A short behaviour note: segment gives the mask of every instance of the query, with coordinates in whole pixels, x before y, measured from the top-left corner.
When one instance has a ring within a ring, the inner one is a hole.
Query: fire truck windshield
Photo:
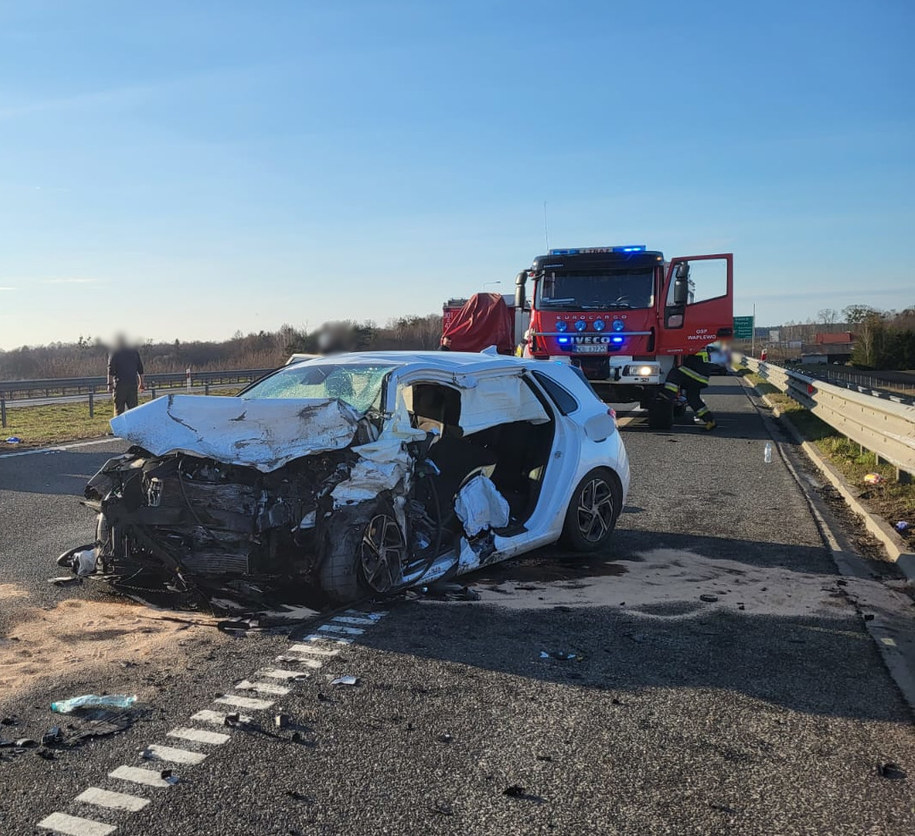
[[[654,272],[652,268],[640,269],[600,269],[551,271],[545,272],[538,282],[535,305],[538,309],[579,310],[605,310],[651,308],[654,300]]]

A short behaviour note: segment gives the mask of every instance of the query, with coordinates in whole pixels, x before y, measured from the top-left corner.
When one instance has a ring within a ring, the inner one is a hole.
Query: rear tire
[[[561,539],[562,544],[576,551],[585,553],[596,551],[605,545],[611,536],[622,508],[622,490],[616,474],[610,468],[596,468],[588,473],[577,485],[571,499],[566,516]]]
[[[674,419],[674,406],[672,402],[663,397],[659,397],[648,404],[648,425],[651,430],[669,431],[673,427]]]

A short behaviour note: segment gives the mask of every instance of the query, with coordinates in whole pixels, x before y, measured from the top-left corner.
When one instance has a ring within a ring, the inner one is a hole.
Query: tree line
[[[245,335],[238,331],[230,339],[222,341],[155,342],[151,340],[143,341],[138,347],[147,373],[180,373],[189,367],[195,371],[273,368],[284,364],[291,353],[316,353],[345,350],[437,350],[441,333],[441,315],[430,314],[426,316],[411,316],[394,319],[381,326],[371,321],[358,322],[350,320],[325,323],[314,332],[285,325],[276,331],[262,331]],[[105,374],[109,349],[101,339],[82,335],[76,343],[58,342],[40,346],[27,346],[0,352],[0,380],[14,380],[100,376]]]

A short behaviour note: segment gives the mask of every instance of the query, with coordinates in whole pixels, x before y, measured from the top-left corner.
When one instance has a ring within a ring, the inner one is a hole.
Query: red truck
[[[500,322],[496,311],[481,315],[486,306],[508,305],[503,315],[511,320],[513,339],[527,357],[571,363],[579,368],[605,402],[637,402],[648,411],[649,427],[667,430],[673,423],[673,405],[659,394],[668,371],[683,357],[733,335],[733,257],[732,253],[679,257],[665,261],[663,254],[640,245],[619,246],[555,249],[535,258],[530,268],[516,275],[514,299],[505,300],[496,294],[478,294],[456,313],[452,310],[443,330],[443,346],[455,350],[478,351],[493,344],[493,322]]]

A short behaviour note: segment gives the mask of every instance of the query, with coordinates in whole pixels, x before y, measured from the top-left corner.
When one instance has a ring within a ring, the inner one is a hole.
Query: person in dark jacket
[[[718,369],[718,364],[711,361],[710,346],[694,354],[684,357],[681,365],[673,368],[666,378],[664,390],[668,398],[675,401],[679,396],[680,390],[683,390],[687,403],[693,411],[697,422],[702,424],[705,430],[712,431],[717,425],[714,417],[701,397],[701,390],[708,386],[710,374]]]
[[[128,345],[125,337],[117,336],[115,346],[108,359],[108,391],[113,392],[114,400],[114,415],[120,415],[128,409],[135,408],[138,404],[138,393],[144,389],[143,375],[144,369],[138,350]]]

